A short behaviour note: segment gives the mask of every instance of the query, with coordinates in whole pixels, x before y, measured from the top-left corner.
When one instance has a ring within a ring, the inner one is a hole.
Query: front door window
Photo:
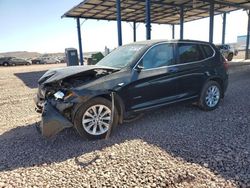
[[[173,50],[173,45],[171,44],[167,44],[160,44],[150,49],[145,55],[142,60],[141,65],[145,69],[150,69],[162,67],[167,66],[173,64],[174,59]]]

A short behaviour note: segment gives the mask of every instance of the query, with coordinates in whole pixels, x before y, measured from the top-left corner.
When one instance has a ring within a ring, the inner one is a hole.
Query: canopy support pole
[[[173,23],[172,28],[172,39],[175,39],[175,25]]]
[[[248,16],[248,24],[247,35],[246,44],[246,48],[245,59],[249,59],[249,46],[250,32],[250,10],[247,12]]]
[[[82,45],[81,34],[80,19],[79,17],[76,18],[77,22],[77,26],[78,38],[79,49],[80,61],[80,65],[83,65],[83,60]]]
[[[226,25],[226,13],[223,13],[223,23],[222,36],[222,44],[225,44],[225,39]]]
[[[249,50],[249,45],[250,31],[250,9],[248,12],[247,10],[248,17],[247,32],[247,37],[246,46],[246,50],[245,59],[249,59],[249,52],[248,54]]]
[[[180,39],[183,40],[184,30],[184,8],[182,5],[180,8]]]
[[[136,22],[133,22],[133,41],[136,42]]]
[[[116,0],[116,10],[117,24],[118,40],[118,46],[122,46],[122,33],[121,18],[121,5],[120,0]]]
[[[210,10],[209,14],[210,18],[209,33],[209,42],[213,43],[213,37],[214,23],[214,0],[211,0],[210,3]]]
[[[146,0],[146,40],[150,40],[151,38],[151,19],[150,6],[150,2],[151,4],[150,0]]]

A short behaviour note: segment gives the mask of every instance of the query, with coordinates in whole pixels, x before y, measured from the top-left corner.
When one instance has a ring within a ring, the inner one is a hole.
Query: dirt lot
[[[250,187],[250,66],[242,63],[230,64],[230,84],[225,98],[217,110],[210,112],[204,112],[191,105],[183,104],[166,107],[146,114],[143,118],[132,123],[128,123],[119,127],[109,140],[89,141],[82,140],[72,129],[65,130],[53,139],[47,140],[41,137],[36,131],[34,125],[40,120],[39,116],[34,110],[33,98],[36,92],[37,80],[47,69],[64,65],[38,65],[14,67],[0,67],[0,187],[210,187]]]

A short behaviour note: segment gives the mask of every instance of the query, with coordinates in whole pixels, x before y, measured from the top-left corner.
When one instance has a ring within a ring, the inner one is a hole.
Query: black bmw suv
[[[201,41],[181,40],[166,41],[162,40],[160,41],[150,41],[138,42],[130,44],[117,48],[95,65],[83,66],[77,66],[48,70],[39,80],[39,87],[37,96],[35,99],[37,107],[36,111],[42,113],[42,120],[38,128],[44,136],[51,137],[63,129],[70,127],[74,127],[81,136],[89,138],[104,138],[116,125],[121,124],[124,120],[132,118],[144,111],[160,107],[166,105],[183,101],[197,102],[201,109],[208,111],[214,109],[218,106],[220,101],[224,96],[228,84],[227,63],[224,58],[213,44]]]

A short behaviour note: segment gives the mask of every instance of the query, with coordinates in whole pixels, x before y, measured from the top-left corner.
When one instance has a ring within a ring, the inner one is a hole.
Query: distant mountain
[[[37,52],[18,51],[14,51],[16,52],[8,52],[0,53],[0,57],[4,56],[5,57],[14,57],[27,59],[31,59],[41,57],[41,56],[46,57],[61,57],[65,56],[65,53],[57,52],[59,53],[46,53],[42,54]],[[83,55],[86,59],[87,58],[91,57],[92,54],[98,53],[98,51],[94,52],[84,52]]]
[[[14,52],[10,52],[0,53],[0,56],[7,56],[21,58],[35,58],[40,56],[41,54],[37,52],[33,52],[21,51],[18,51]]]
[[[64,56],[64,53],[49,53],[43,54],[36,52],[19,51],[18,51],[14,52],[8,52],[0,53],[0,58],[1,56],[10,57],[14,57],[27,59],[40,57],[41,56],[50,56],[48,57],[54,56],[52,57]]]

